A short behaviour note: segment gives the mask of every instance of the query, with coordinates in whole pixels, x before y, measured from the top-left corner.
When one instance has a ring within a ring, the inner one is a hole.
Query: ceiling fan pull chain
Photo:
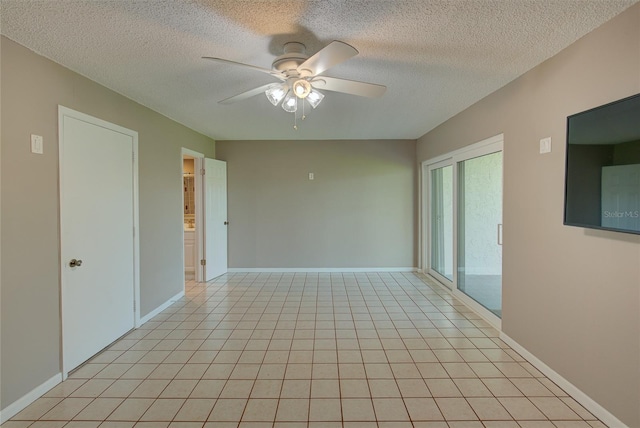
[[[305,101],[306,100],[302,99],[302,115],[301,120],[304,121],[306,117],[305,112]]]
[[[295,97],[296,106],[296,110],[294,110],[294,127],[293,127],[296,131],[298,130],[297,123],[297,97]]]

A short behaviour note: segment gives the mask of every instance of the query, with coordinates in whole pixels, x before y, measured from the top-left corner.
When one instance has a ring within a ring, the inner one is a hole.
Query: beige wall
[[[408,140],[330,141],[217,141],[217,158],[228,161],[229,268],[306,268],[415,267],[416,213],[416,187],[415,140]],[[308,179],[308,173],[316,174],[313,182]]]
[[[563,226],[563,199],[566,116],[640,92],[640,3],[526,74],[420,138],[418,142],[418,160],[422,161],[500,133],[504,133],[504,186],[503,331],[629,426],[640,427],[640,236]],[[553,138],[553,153],[539,155],[539,140],[548,136]]]
[[[59,271],[57,111],[59,104],[136,131],[139,135],[140,255],[141,313],[145,315],[182,290],[183,286],[182,257],[182,146],[214,157],[214,144],[212,140],[52,62],[3,37],[2,42],[2,118],[2,190],[2,268],[1,347],[2,401],[0,406],[4,408],[60,371],[60,292]],[[44,156],[29,153],[29,137],[32,133],[44,136]]]

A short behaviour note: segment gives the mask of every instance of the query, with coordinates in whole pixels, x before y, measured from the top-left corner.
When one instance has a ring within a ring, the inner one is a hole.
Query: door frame
[[[203,214],[204,204],[203,206],[204,185],[202,172],[205,155],[182,146],[180,161],[181,182],[182,182],[183,160],[185,155],[194,157],[194,171],[195,217],[195,225],[196,231],[195,235],[196,261],[204,260],[204,239],[205,219]],[[182,267],[183,275],[185,275],[184,246],[184,208],[182,208],[181,215],[182,221],[181,225],[182,231]],[[195,282],[204,282],[204,267],[200,264],[196,263],[195,270]],[[182,192],[182,207],[184,207],[184,192]],[[184,276],[183,284],[186,284],[186,276]]]
[[[469,307],[486,321],[500,331],[503,320],[457,288],[458,277],[458,187],[458,163],[466,160],[496,152],[504,152],[504,134],[501,133],[478,142],[430,159],[423,161],[420,170],[421,178],[420,207],[421,211],[420,256],[421,269],[423,273],[432,277],[452,295]],[[430,247],[431,238],[430,203],[430,169],[436,165],[440,167],[448,165],[453,165],[452,183],[453,194],[453,282],[442,276],[432,274]],[[504,157],[502,173],[504,174]],[[504,189],[502,197],[504,198]]]
[[[139,196],[138,187],[139,183],[138,170],[138,132],[71,109],[58,104],[58,149],[59,207],[58,211],[59,219],[59,266],[63,266],[65,262],[62,258],[62,238],[63,234],[62,215],[63,208],[62,203],[65,190],[62,181],[64,165],[64,118],[69,117],[130,136],[133,142],[133,178],[132,182],[133,190],[133,224],[134,228],[132,232],[133,246],[133,259],[134,276],[133,280],[134,304],[134,328],[140,327],[140,285],[139,218]],[[60,269],[60,315],[61,335],[60,339],[61,351],[61,368],[63,381],[67,378],[69,370],[65,362],[64,349],[64,334],[63,315],[65,308],[65,280],[64,269]]]
[[[431,258],[432,222],[430,201],[432,200],[431,171],[448,166],[453,166],[453,157],[447,154],[445,157],[433,162],[429,161],[423,162],[423,182],[422,186],[424,194],[422,197],[423,229],[424,233],[422,253],[424,257],[422,261],[423,272],[435,278],[447,288],[451,290],[455,288],[456,273],[455,264],[455,256],[453,259],[452,271],[453,281],[433,269],[431,265]],[[455,224],[455,218],[452,225],[453,230],[452,243],[455,252],[456,235]],[[453,196],[452,205],[452,211],[456,213],[456,198]],[[452,187],[455,186],[456,177],[452,170]]]

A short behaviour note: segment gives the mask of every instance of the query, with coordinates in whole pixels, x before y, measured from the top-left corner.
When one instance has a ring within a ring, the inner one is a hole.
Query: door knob
[[[229,225],[229,223],[230,222],[226,221],[225,220],[224,225]]]
[[[80,267],[82,264],[82,260],[78,259],[73,259],[69,262],[69,266],[72,267]]]

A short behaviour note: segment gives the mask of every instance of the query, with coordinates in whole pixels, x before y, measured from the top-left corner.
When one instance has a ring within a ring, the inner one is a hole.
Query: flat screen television
[[[565,202],[564,225],[607,230],[627,233],[640,234],[640,93],[614,102],[572,115],[567,118],[567,135],[565,185]]]

